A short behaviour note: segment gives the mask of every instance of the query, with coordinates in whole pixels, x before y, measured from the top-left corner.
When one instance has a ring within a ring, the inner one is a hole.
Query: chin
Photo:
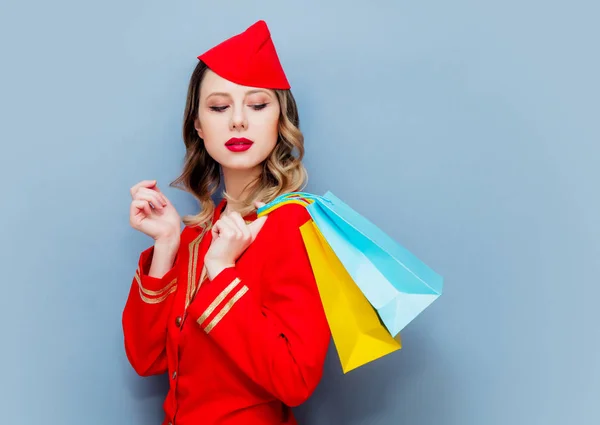
[[[254,160],[240,158],[237,160],[232,161],[229,157],[227,160],[222,161],[218,161],[222,167],[227,169],[241,171],[246,170],[250,170],[254,169],[258,167],[262,164],[262,161],[258,161]]]
[[[226,169],[240,171],[251,170],[257,167],[257,163],[256,165],[248,164],[249,165],[243,164],[235,164],[231,165],[222,165],[222,167]]]

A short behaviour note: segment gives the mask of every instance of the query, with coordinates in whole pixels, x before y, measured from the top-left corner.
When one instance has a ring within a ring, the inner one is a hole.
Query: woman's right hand
[[[181,219],[174,206],[159,189],[156,184],[156,180],[144,180],[133,186],[130,190],[132,198],[130,209],[130,225],[135,229],[151,237],[156,241],[168,241],[179,240],[181,225]]]

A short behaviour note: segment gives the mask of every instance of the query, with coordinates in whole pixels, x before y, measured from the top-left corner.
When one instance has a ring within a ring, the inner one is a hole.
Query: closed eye
[[[219,112],[223,112],[230,107],[226,105],[224,106],[213,106],[209,107],[211,111]],[[250,105],[251,108],[258,111],[263,109],[269,104],[267,103],[262,103],[264,104],[260,104]]]
[[[255,110],[259,110],[264,109],[267,105],[267,103],[265,103],[261,104],[251,105],[251,107]]]
[[[218,112],[222,112],[226,110],[229,106],[225,105],[227,106],[212,106],[209,108],[213,111]]]

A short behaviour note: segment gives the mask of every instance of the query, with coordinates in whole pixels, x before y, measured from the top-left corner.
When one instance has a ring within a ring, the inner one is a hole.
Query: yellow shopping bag
[[[328,322],[344,373],[384,356],[401,348],[401,343],[398,335],[395,340],[381,322],[375,310],[360,290],[333,251],[313,221],[309,220],[300,229],[309,257]]]

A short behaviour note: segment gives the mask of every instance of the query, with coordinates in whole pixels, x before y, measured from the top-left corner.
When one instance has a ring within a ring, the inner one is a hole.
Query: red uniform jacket
[[[186,425],[244,425],[297,424],[289,407],[299,405],[311,395],[320,380],[330,337],[330,333],[314,277],[299,229],[310,217],[304,206],[289,204],[272,211],[256,239],[232,267],[225,269],[211,280],[200,282],[204,256],[211,242],[210,224],[204,227],[185,227],[181,234],[181,244],[173,267],[161,279],[148,276],[153,253],[153,246],[142,252],[122,317],[126,355],[138,375],[147,376],[168,372],[170,389],[163,406],[166,414],[163,424]],[[216,222],[225,204],[224,200],[217,206],[212,223]],[[255,214],[245,220],[255,219]]]

